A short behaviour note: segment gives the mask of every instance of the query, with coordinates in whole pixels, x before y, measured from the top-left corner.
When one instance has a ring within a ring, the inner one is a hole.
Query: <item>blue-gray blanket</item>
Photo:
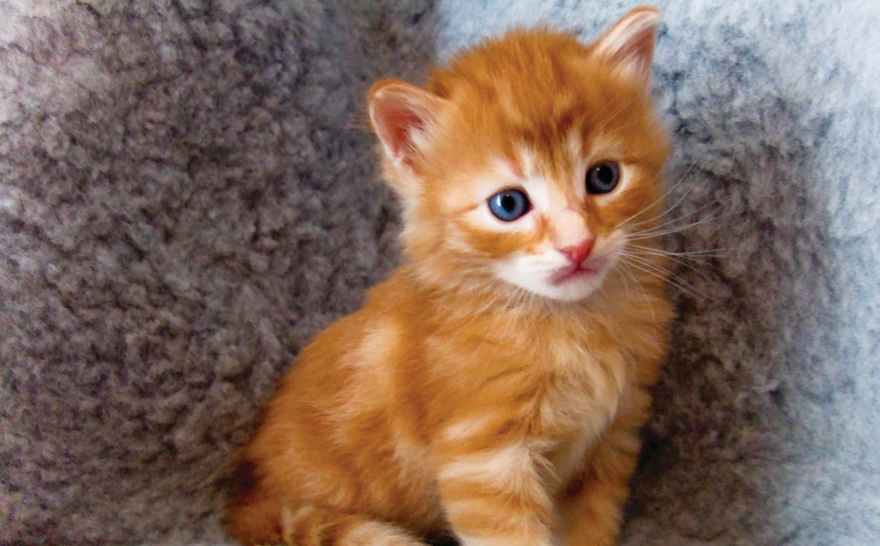
[[[591,39],[636,4],[621,1],[429,0],[0,0],[0,543],[228,543],[218,519],[231,463],[278,377],[315,332],[358,306],[364,292],[398,263],[398,212],[391,193],[377,181],[372,137],[364,130],[363,94],[375,78],[396,76],[419,82],[427,68],[458,47],[513,25],[547,23]],[[673,224],[665,244],[680,253],[669,288],[678,308],[671,353],[656,392],[656,414],[645,431],[646,446],[629,504],[623,542],[626,546],[799,545],[869,546],[880,543],[880,53],[880,2],[820,0],[656,1],[665,10],[654,69],[658,105],[677,146],[668,167]]]

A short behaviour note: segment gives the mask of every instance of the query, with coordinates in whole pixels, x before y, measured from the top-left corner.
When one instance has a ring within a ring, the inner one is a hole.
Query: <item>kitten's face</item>
[[[403,239],[412,258],[447,282],[486,284],[488,278],[497,282],[499,291],[513,287],[556,300],[579,301],[600,288],[607,276],[625,274],[618,266],[628,244],[629,227],[655,215],[658,200],[659,172],[667,150],[665,137],[652,113],[645,74],[616,71],[597,50],[598,44],[589,49],[567,36],[540,31],[514,34],[454,60],[451,70],[436,72],[429,87],[432,115],[428,121],[419,118],[411,124],[398,154],[382,139],[392,164],[391,179],[404,200],[406,228]]]
[[[595,132],[581,127],[570,129],[567,135],[559,135],[553,155],[520,141],[511,142],[509,155],[484,149],[486,160],[481,167],[472,170],[462,167],[459,173],[446,176],[444,185],[435,187],[432,198],[442,206],[433,219],[442,224],[443,242],[433,252],[445,253],[467,269],[489,271],[498,279],[541,296],[568,301],[583,299],[599,288],[608,274],[621,274],[614,269],[626,249],[629,219],[657,202],[657,179],[655,169],[643,164],[634,149],[622,142],[620,132]],[[448,168],[457,169],[451,161]]]
[[[562,172],[553,173],[542,167],[540,155],[524,146],[519,147],[517,160],[497,159],[488,170],[465,177],[469,180],[459,191],[447,193],[443,198],[449,214],[447,228],[449,247],[473,268],[484,268],[501,280],[539,295],[560,300],[580,300],[596,290],[618,261],[625,246],[625,226],[619,226],[634,209],[627,201],[639,189],[632,187],[644,181],[638,179],[638,167],[629,162],[622,152],[609,143],[585,151],[578,134],[569,136],[569,158]]]

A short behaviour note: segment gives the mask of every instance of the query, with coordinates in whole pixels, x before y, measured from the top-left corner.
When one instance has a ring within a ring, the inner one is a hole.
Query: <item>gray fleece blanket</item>
[[[359,305],[365,290],[398,263],[396,207],[389,191],[377,182],[372,138],[363,129],[363,96],[371,80],[393,75],[419,82],[426,67],[463,45],[513,25],[544,22],[592,38],[635,4],[615,1],[317,0],[0,0],[0,543],[227,543],[218,517],[232,461],[277,379],[315,332]],[[654,68],[658,106],[677,143],[668,168],[672,225],[665,244],[679,255],[669,289],[678,309],[671,353],[656,392],[656,414],[645,431],[646,446],[634,484],[623,539],[625,546],[798,545],[868,546],[880,543],[880,54],[880,5],[876,1],[656,1],[665,11]]]

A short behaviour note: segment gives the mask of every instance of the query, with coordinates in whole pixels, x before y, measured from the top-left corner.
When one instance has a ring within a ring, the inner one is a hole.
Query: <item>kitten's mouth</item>
[[[558,286],[577,280],[581,280],[597,276],[601,269],[601,264],[596,262],[588,263],[585,262],[578,265],[574,265],[563,269],[552,276],[550,280],[551,284]]]

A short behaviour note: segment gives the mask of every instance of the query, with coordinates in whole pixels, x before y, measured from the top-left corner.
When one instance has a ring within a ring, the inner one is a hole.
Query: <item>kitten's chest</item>
[[[553,488],[558,492],[582,469],[587,456],[603,438],[606,431],[625,407],[630,394],[631,387],[625,384],[618,388],[612,388],[600,395],[590,395],[590,393],[570,394],[560,394],[552,416],[549,410],[542,416],[547,424],[548,436],[548,448],[545,455],[553,470],[554,484]]]
[[[553,467],[560,484],[567,483],[575,472],[581,468],[585,456],[601,439],[608,427],[626,407],[633,388],[631,366],[622,350],[609,340],[598,343],[579,340],[566,346],[562,344],[564,340],[556,340],[557,344],[551,353],[558,361],[549,363],[541,398],[535,417],[537,426],[548,441],[547,459]]]
[[[542,356],[536,354],[535,358],[543,372],[541,376],[539,418],[542,424],[550,431],[558,427],[562,431],[590,427],[597,431],[617,413],[619,404],[632,378],[632,363],[620,346],[619,340],[598,334],[579,336],[565,332],[555,335],[548,335]]]

